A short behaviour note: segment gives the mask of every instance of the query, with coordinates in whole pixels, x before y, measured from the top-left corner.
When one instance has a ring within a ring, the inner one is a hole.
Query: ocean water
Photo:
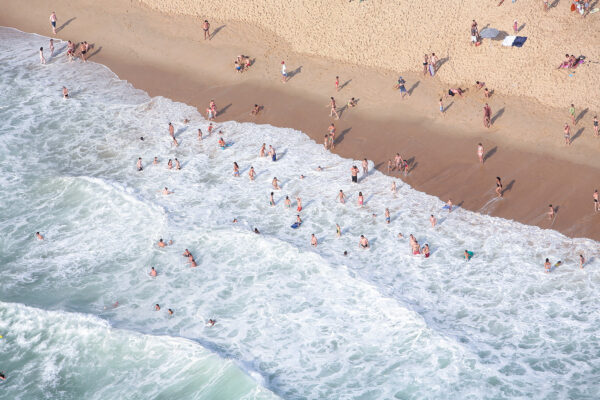
[[[299,131],[249,123],[217,122],[216,127],[233,146],[220,150],[216,133],[199,142],[196,131],[209,125],[193,107],[139,91],[100,64],[66,61],[63,42],[56,43],[59,54],[40,66],[36,49],[48,46],[47,38],[0,27],[0,185],[0,368],[8,378],[0,384],[0,399],[484,399],[596,399],[600,397],[600,313],[596,304],[600,292],[599,243],[459,209],[448,213],[439,199],[416,191],[397,178],[398,194],[391,193],[392,178],[373,171],[352,185],[349,168],[359,162],[332,155]],[[427,259],[410,254],[408,240],[398,238],[399,231],[430,245],[433,254]],[[277,163],[258,156],[261,143],[272,144],[280,155]],[[302,226],[294,231],[296,196],[303,198]],[[550,274],[544,273],[544,258],[564,262]],[[181,254],[186,247],[194,254],[198,267],[192,269]],[[173,147],[166,126],[173,121],[180,147]],[[357,247],[360,234],[368,237],[373,247],[365,252]],[[182,170],[167,170],[167,159],[180,159]],[[340,188],[349,196],[346,205],[334,200]],[[155,245],[160,237],[175,242],[163,250]],[[252,165],[259,176],[252,183],[246,174]],[[440,225],[431,229],[428,215],[436,214]],[[465,248],[476,254],[469,263],[462,258]],[[577,257],[582,252],[589,262],[580,270]],[[231,175],[234,160],[240,165],[241,177]],[[62,99],[61,86],[68,86],[72,98]],[[282,190],[272,190],[272,177],[278,177]],[[136,158],[143,157],[144,171],[136,171]],[[384,209],[391,210],[391,224],[384,223]],[[366,204],[357,206],[358,191],[364,193]],[[319,246],[310,247],[310,234],[318,236]],[[286,194],[293,200],[292,210],[283,205]],[[335,224],[342,226],[342,238],[335,238]],[[159,273],[154,279],[147,274],[153,265]],[[47,237],[43,242],[34,238],[37,230]],[[269,192],[273,191],[276,205],[269,206]],[[205,325],[209,317],[218,321],[212,328]],[[167,196],[160,193],[165,186],[175,193]]]

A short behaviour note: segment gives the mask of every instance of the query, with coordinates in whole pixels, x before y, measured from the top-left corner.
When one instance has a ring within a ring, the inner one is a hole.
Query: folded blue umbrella
[[[527,38],[528,37],[517,36],[514,41],[512,45],[515,47],[522,47],[525,42],[526,42]]]

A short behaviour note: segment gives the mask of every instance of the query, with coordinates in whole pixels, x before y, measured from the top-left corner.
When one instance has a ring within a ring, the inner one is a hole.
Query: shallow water
[[[289,399],[406,399],[599,398],[600,315],[595,306],[600,290],[598,243],[458,209],[448,214],[439,199],[414,190],[397,179],[398,194],[390,193],[392,179],[374,171],[353,186],[350,182],[349,166],[360,163],[328,153],[301,132],[264,125],[230,122],[215,124],[233,146],[221,151],[215,134],[200,142],[195,131],[200,127],[206,135],[208,123],[192,107],[134,89],[100,64],[66,61],[62,42],[55,46],[63,51],[44,66],[38,64],[37,47],[47,47],[47,38],[0,27],[0,120],[4,121],[0,136],[0,263],[3,272],[0,287],[0,368],[9,378],[0,387],[0,398],[124,398],[257,399],[278,397]],[[428,260],[410,254],[407,240],[396,237],[400,231],[430,245],[433,254]],[[258,156],[261,143],[272,144],[280,155],[277,163]],[[302,226],[294,231],[296,195],[303,199]],[[542,269],[545,256],[565,263],[548,275]],[[186,247],[194,254],[199,267],[191,269],[181,254]],[[172,120],[180,146],[173,147],[166,128]],[[372,242],[369,252],[357,249],[361,233]],[[166,169],[168,158],[181,160],[182,171]],[[349,198],[344,206],[334,200],[341,188]],[[590,262],[581,271],[576,259],[583,252]],[[161,250],[155,244],[160,237],[175,243]],[[254,183],[246,177],[250,165],[259,173]],[[239,163],[242,177],[232,177],[232,162]],[[469,263],[461,256],[466,248],[476,253]],[[72,99],[61,99],[62,85],[69,87]],[[283,189],[273,191],[270,180],[277,176]],[[440,225],[431,229],[428,215],[436,214]],[[135,171],[136,158],[143,157],[144,172]],[[309,246],[311,232],[319,238],[318,248]],[[365,194],[365,206],[357,206],[358,190]],[[385,207],[391,209],[391,225],[383,219]],[[269,206],[269,192],[275,191],[276,207]],[[47,237],[42,243],[32,236],[37,230]],[[290,210],[283,205],[287,194],[295,206]],[[160,273],[155,279],[147,275],[152,265]],[[164,186],[175,192],[167,197],[159,193]],[[343,236],[336,239],[335,224],[342,226]],[[218,320],[213,328],[204,325],[209,317]]]

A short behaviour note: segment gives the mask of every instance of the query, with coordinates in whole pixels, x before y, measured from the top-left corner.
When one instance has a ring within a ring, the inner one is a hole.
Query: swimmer
[[[290,201],[289,196],[286,195],[284,202],[285,207],[290,208],[291,206],[291,199]]]
[[[366,249],[367,249],[370,247],[368,239],[362,235],[360,237],[359,244],[359,248]]]
[[[177,158],[175,158],[175,168],[176,170],[180,170],[181,168],[180,162],[179,162]]]
[[[213,327],[215,325],[216,321],[217,320],[209,319],[207,323],[206,322],[206,326],[211,327]]]
[[[234,218],[232,222],[233,223],[237,223],[238,222],[237,218]]]
[[[173,160],[169,159],[167,164],[167,168],[170,169],[172,169],[173,165],[172,161]]]
[[[548,219],[551,220],[554,218],[555,214],[554,208],[553,208],[552,204],[549,204],[549,211],[547,212],[548,216]]]
[[[167,187],[165,187],[162,192],[163,195],[169,195],[173,193],[172,191],[169,191]]]
[[[272,181],[272,185],[275,190],[279,190],[281,189],[279,185],[278,184],[279,182],[277,178],[275,176]]]
[[[548,273],[551,271],[551,264],[548,258],[546,258],[545,261],[544,265],[545,269],[545,272]]]
[[[417,255],[421,254],[421,249],[419,244],[417,240],[415,238],[411,245],[412,249],[413,255]]]
[[[300,175],[300,179],[304,179],[305,176],[304,175]]]
[[[154,307],[155,311],[160,311],[160,309],[161,309],[159,304],[157,302]]]
[[[144,141],[144,137],[142,135],[140,138],[141,141]]]
[[[385,211],[385,215],[386,223],[389,224],[390,224],[391,220],[390,213],[388,208],[386,208]]]
[[[300,197],[296,197],[297,206],[297,210],[298,212],[302,211],[302,201]]]
[[[254,181],[256,174],[253,167],[251,165],[248,175],[250,180],[253,181]]]
[[[338,238],[341,237],[341,228],[336,222],[336,235]]]
[[[138,172],[139,171],[143,171],[142,159],[143,158],[139,157],[136,164]]]
[[[397,237],[399,238],[397,239],[403,239],[404,237],[402,233],[398,233]]]
[[[346,252],[345,250],[343,253],[344,256],[347,256],[348,254],[347,250]]]
[[[315,169],[320,172],[324,169],[320,166],[319,166]]]
[[[259,230],[256,228],[254,228],[254,233],[259,234],[260,234]]]
[[[335,197],[340,200],[338,201],[343,204],[345,203],[346,196],[345,195],[343,192],[344,191],[340,189],[339,194]]]
[[[359,191],[359,193],[358,197],[357,202],[360,207],[362,207],[364,202],[364,198],[361,191],[360,193]]]
[[[63,98],[67,99],[68,97],[69,99],[69,94],[68,90],[64,85],[62,88]]]
[[[167,244],[163,241],[162,237],[161,240],[160,238],[157,244],[157,246],[163,248],[167,246]]]
[[[0,372],[0,380],[4,381],[6,380],[6,376],[4,372]]]
[[[154,165],[157,165],[159,162],[158,158],[155,156],[153,162]]]
[[[156,277],[157,276],[157,272],[154,267],[152,267],[150,272],[149,275],[153,277]]]
[[[428,244],[426,244],[422,247],[421,252],[421,253],[425,258],[429,258],[430,254],[430,252]]]
[[[233,166],[233,175],[234,177],[238,177],[240,176],[239,167],[236,161],[235,163],[234,161]]]
[[[44,236],[41,235],[40,232],[36,232],[35,235],[38,240],[44,240]]]
[[[270,200],[269,202],[271,206],[275,206],[274,197],[273,199],[274,192],[270,192]]]
[[[310,240],[311,246],[316,247],[317,247],[318,243],[317,239],[314,234],[315,233],[311,234],[311,242]]]
[[[466,261],[470,261],[471,257],[472,259],[473,254],[467,250],[465,250],[464,253],[464,257]]]
[[[580,253],[579,258],[580,269],[583,269],[584,267],[584,265],[586,261],[583,255],[581,254]]]
[[[433,216],[435,215],[430,215],[430,221],[432,228],[435,228],[437,221],[435,217]]]
[[[168,313],[171,317],[174,313],[173,310],[169,308],[168,311]]]
[[[366,175],[368,174],[368,162],[366,158],[362,161],[362,164],[363,174]]]

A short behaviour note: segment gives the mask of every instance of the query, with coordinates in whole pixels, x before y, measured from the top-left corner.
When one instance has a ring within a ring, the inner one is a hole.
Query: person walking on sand
[[[515,19],[513,23],[513,27],[514,35],[517,35],[518,33],[518,21]]]
[[[446,115],[445,114],[444,109],[443,100],[441,97],[439,100],[439,109],[442,116]]]
[[[426,54],[424,55],[423,68],[423,75],[425,76],[427,75],[429,70],[428,66],[429,64],[429,59],[430,61],[428,54]]]
[[[477,147],[477,153],[479,161],[482,165],[484,162],[484,148],[482,144],[483,143],[479,143]]]
[[[335,136],[336,130],[334,123],[331,123],[328,129],[329,135],[330,148],[333,149],[334,149]]]
[[[204,32],[204,40],[210,39],[210,30],[209,32],[210,26],[208,20],[204,20],[202,27]]]
[[[338,119],[339,121],[339,115],[336,109],[336,103],[334,97],[330,97],[330,101],[327,106],[330,107],[330,114],[329,116],[331,117],[335,115],[337,121]]]
[[[598,190],[596,189],[593,194],[594,207],[594,211],[596,212],[600,211],[600,207],[599,200],[600,202]]]
[[[358,179],[357,176],[359,172],[359,169],[355,165],[351,167],[351,179],[352,183],[358,183]]]
[[[594,116],[593,120],[594,136],[597,137],[599,136],[599,126],[598,117],[596,116]]]
[[[41,64],[46,64],[46,60],[43,53],[43,47],[40,47],[39,51],[40,61]]]
[[[432,53],[429,60],[430,68],[433,72],[432,77],[437,71],[438,57],[434,54],[436,53]]]
[[[547,213],[549,221],[550,220],[552,220],[555,216],[555,212],[554,208],[552,204],[549,204],[549,211]]]
[[[285,62],[286,61],[282,61],[281,64],[281,68],[282,82],[285,83],[287,82],[288,74],[287,75],[287,70]]]
[[[56,35],[57,32],[56,31],[57,17],[55,12],[53,11],[50,16],[49,19],[50,22],[52,27],[53,34]]]
[[[570,131],[570,127],[567,122],[564,125],[564,132],[565,144],[569,146],[571,145],[571,138]]]
[[[339,76],[336,76],[335,83],[336,92],[339,92]]]
[[[572,124],[575,125],[576,125],[576,121],[575,110],[574,104],[571,104],[571,105],[569,109],[569,114],[571,118]]]
[[[496,177],[496,187],[495,191],[497,195],[497,197],[503,197],[503,193],[502,192],[503,186],[500,177]]]
[[[406,96],[410,97],[410,95],[407,91],[405,86],[406,82],[401,75],[398,79],[397,83],[395,86],[396,89],[400,90],[402,100]]]
[[[484,127],[489,128],[491,125],[491,114],[492,112],[490,106],[486,102],[484,106],[483,108],[484,112],[484,116],[483,121]]]

